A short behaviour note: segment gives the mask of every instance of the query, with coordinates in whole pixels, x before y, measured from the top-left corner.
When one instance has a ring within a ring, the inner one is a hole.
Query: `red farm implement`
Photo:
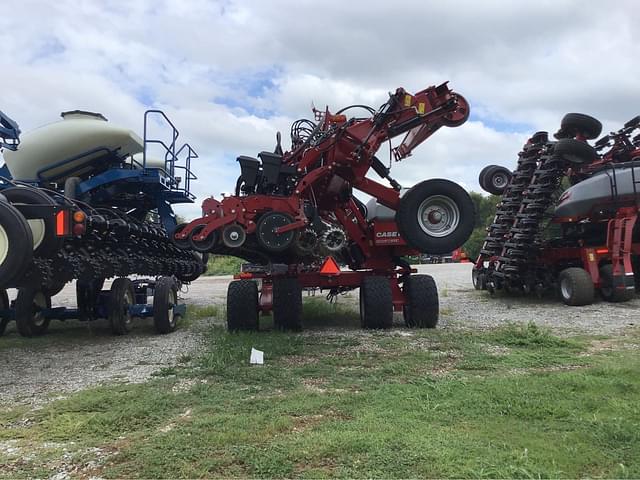
[[[463,97],[449,89],[447,83],[427,88],[413,95],[399,87],[378,110],[356,104],[336,112],[314,110],[314,121],[304,119],[294,122],[291,129],[291,150],[284,152],[278,133],[275,152],[261,152],[257,158],[238,156],[241,173],[233,196],[204,199],[202,217],[178,226],[173,234],[177,245],[208,253],[234,255],[253,263],[228,289],[228,323],[230,329],[257,329],[259,312],[272,312],[277,327],[297,329],[301,327],[302,288],[324,288],[335,294],[360,287],[360,306],[363,326],[367,328],[387,328],[391,326],[393,311],[403,311],[408,326],[434,327],[438,319],[437,289],[431,276],[415,275],[403,257],[424,252],[438,254],[450,252],[465,242],[473,227],[473,204],[465,190],[451,181],[440,179],[425,180],[405,190],[390,175],[390,169],[375,155],[382,145],[401,135],[403,140],[389,151],[393,159],[399,161],[411,155],[414,149],[443,126],[454,127],[464,124],[469,115],[469,105]],[[353,107],[367,112],[364,117],[348,117],[345,112]],[[354,189],[372,197],[367,206],[353,195]],[[378,174],[388,186],[366,177],[370,169]]]
[[[618,302],[632,299],[635,294],[634,266],[638,266],[640,238],[636,223],[639,207],[637,186],[640,181],[640,135],[635,135],[640,125],[640,117],[633,118],[620,130],[603,137],[593,147],[586,142],[599,137],[601,130],[600,122],[585,115],[572,113],[565,116],[553,142],[548,139],[546,132],[537,132],[526,144],[520,153],[516,170],[511,172],[500,166],[487,166],[480,174],[481,186],[491,193],[503,195],[473,271],[473,281],[476,288],[493,291],[499,289],[516,292],[556,290],[567,305],[584,305],[592,303],[597,289],[605,300]],[[571,186],[565,190],[562,183],[567,183]]]

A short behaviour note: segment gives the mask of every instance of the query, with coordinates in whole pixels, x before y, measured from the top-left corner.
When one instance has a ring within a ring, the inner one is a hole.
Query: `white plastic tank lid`
[[[100,113],[84,111],[80,110],[74,110],[70,111],[66,111],[61,113],[61,117],[64,119],[89,119],[107,121],[109,120],[106,117]]]

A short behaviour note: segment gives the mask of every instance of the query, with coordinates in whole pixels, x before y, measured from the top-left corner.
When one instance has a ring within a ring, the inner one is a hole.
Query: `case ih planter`
[[[639,234],[635,226],[638,210],[637,186],[640,181],[640,117],[633,118],[620,130],[598,140],[593,147],[586,142],[600,136],[602,126],[595,118],[571,112],[565,116],[555,137],[557,141],[549,140],[546,132],[537,132],[526,144],[520,153],[516,170],[512,173],[500,166],[488,166],[480,173],[480,183],[488,192],[503,195],[472,273],[474,286],[478,289],[537,292],[556,289],[567,305],[585,305],[593,302],[596,289],[607,301],[627,301],[635,295],[634,267],[640,253]],[[560,233],[553,238],[548,232],[552,224],[558,225]],[[563,191],[562,182],[565,178],[573,186]]]
[[[327,288],[332,295],[360,287],[360,308],[363,326],[367,328],[387,328],[391,326],[393,311],[403,311],[407,326],[434,327],[439,319],[437,291],[432,277],[413,274],[401,257],[425,252],[437,254],[450,252],[464,243],[473,229],[474,206],[466,191],[451,181],[440,179],[425,180],[404,191],[376,154],[382,145],[401,135],[405,137],[391,152],[396,162],[410,156],[414,149],[443,126],[454,127],[464,124],[469,115],[469,105],[462,96],[450,90],[446,84],[432,86],[413,95],[399,87],[378,110],[360,106],[347,107],[335,113],[314,110],[315,121],[305,119],[294,122],[291,129],[291,150],[284,152],[278,135],[275,152],[261,152],[257,158],[239,156],[240,172],[234,195],[220,199],[208,198],[202,203],[203,217],[177,227],[174,237],[176,244],[202,252],[234,255],[254,263],[229,286],[227,316],[229,329],[257,329],[259,313],[273,312],[274,322],[279,328],[301,328],[302,288]],[[345,112],[352,107],[364,108],[367,114],[364,118],[348,118]],[[366,206],[353,196],[353,189],[369,194],[374,199]],[[388,186],[366,177],[370,169],[388,182]],[[338,269],[335,262],[349,268],[348,272]]]

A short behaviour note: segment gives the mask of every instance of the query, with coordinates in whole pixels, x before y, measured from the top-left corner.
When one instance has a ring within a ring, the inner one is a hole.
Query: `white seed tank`
[[[43,171],[46,168],[100,148],[112,150],[118,149],[118,156],[132,155],[143,151],[143,140],[131,130],[108,123],[107,119],[100,114],[80,111],[62,112],[62,120],[38,128],[21,136],[21,142],[17,151],[4,150],[3,155],[7,166],[13,178],[21,181],[50,180],[62,181],[69,176],[81,176],[89,174],[93,168],[92,161],[105,154],[104,150],[92,153],[65,164]]]
[[[375,198],[371,198],[366,204],[367,216],[367,220],[371,221],[375,219],[382,220],[395,220],[396,211],[388,207],[377,202]],[[400,196],[402,196],[411,189],[409,187],[405,187],[400,190]]]

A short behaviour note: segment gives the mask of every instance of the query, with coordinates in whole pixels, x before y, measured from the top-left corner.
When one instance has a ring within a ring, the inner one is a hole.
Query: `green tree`
[[[495,216],[496,206],[500,202],[500,197],[495,195],[485,196],[477,192],[469,192],[475,206],[475,227],[470,237],[462,248],[469,258],[473,261],[478,256],[483,242],[486,236],[486,229],[492,222]]]

